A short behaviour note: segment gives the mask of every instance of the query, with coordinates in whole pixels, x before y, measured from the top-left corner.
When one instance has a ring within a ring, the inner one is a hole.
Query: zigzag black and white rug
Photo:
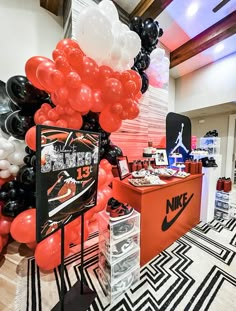
[[[232,219],[228,221],[213,221],[209,224],[201,223],[175,242],[146,265],[141,268],[140,275],[140,280],[121,296],[111,305],[104,291],[99,279],[98,262],[98,233],[91,234],[89,239],[86,243],[84,268],[86,280],[89,287],[97,292],[98,296],[90,307],[88,311],[99,311],[103,310],[116,311],[139,311],[165,310],[192,311],[203,310],[220,311],[224,310],[231,311],[236,310],[236,261],[235,257],[236,247],[236,220]],[[58,269],[54,269],[54,273],[46,274],[41,273],[35,264],[34,258],[30,257],[21,263],[21,279],[18,283],[16,302],[16,311],[48,311],[59,301],[59,295],[60,273]],[[65,284],[68,290],[80,277],[80,252],[76,252],[65,260]]]

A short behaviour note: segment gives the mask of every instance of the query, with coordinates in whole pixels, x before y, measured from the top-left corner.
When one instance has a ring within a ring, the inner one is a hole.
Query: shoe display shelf
[[[236,202],[235,198],[231,192],[217,191],[216,190],[215,205],[215,212],[214,214],[216,219],[219,219],[228,220],[232,218],[235,218],[236,214]]]
[[[140,260],[140,215],[138,212],[134,211],[131,216],[117,221],[111,221],[109,215],[104,211],[98,214],[99,238],[99,276],[105,292],[111,302],[128,289],[128,288],[139,280]]]
[[[221,153],[220,152],[220,138],[218,137],[201,137],[200,140],[200,148],[207,150],[209,155],[213,155]]]

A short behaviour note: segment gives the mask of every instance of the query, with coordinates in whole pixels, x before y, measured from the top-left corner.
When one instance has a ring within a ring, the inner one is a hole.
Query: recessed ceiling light
[[[191,17],[195,15],[199,8],[199,6],[197,2],[193,2],[188,8],[186,12],[186,15],[189,17]]]
[[[224,48],[224,44],[222,43],[220,43],[216,45],[214,49],[214,52],[217,53],[221,52]]]

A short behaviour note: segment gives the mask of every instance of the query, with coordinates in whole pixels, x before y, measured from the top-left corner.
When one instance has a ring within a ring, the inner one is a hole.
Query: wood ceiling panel
[[[57,16],[60,15],[62,15],[63,0],[40,0],[40,6],[45,9]]]
[[[145,19],[150,17],[154,19],[158,17],[161,13],[173,0],[154,0],[156,1],[152,1],[152,3],[142,15],[143,18]]]
[[[170,54],[170,68],[172,68],[192,57],[213,46],[223,40],[231,36],[236,33],[236,10],[198,35],[181,46],[172,52]]]

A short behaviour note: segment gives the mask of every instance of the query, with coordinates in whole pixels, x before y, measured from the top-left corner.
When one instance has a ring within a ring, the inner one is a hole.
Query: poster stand
[[[60,297],[60,301],[53,307],[52,311],[86,311],[96,297],[98,295],[90,289],[85,285],[84,276],[84,268],[83,270],[84,262],[84,213],[81,216],[81,266],[80,264],[81,281],[78,280],[69,290],[70,291],[65,292],[64,273],[65,270],[64,265],[64,226],[61,227],[61,265],[60,270],[61,280]]]

